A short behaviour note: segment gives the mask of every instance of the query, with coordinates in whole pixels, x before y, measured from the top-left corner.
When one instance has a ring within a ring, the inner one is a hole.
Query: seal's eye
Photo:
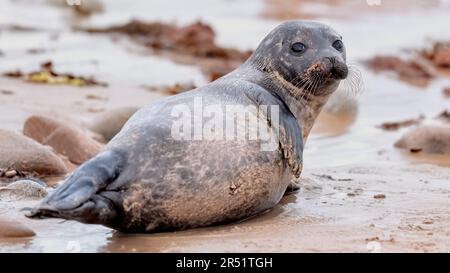
[[[291,45],[291,50],[295,53],[300,54],[304,53],[307,49],[307,46],[305,44],[298,42]]]
[[[336,40],[332,45],[336,50],[341,51],[342,51],[344,46],[342,41],[340,40]]]

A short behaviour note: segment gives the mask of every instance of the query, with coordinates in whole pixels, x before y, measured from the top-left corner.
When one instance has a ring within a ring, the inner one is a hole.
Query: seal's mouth
[[[323,89],[325,87],[336,83],[347,78],[348,74],[348,68],[346,64],[335,59],[336,58],[326,57],[321,60],[319,60],[311,65],[305,72],[300,84],[301,88],[307,91],[314,93],[318,90]]]
[[[348,74],[348,68],[346,64],[337,60],[336,58],[330,57],[326,57],[316,62],[309,67],[305,73],[307,77],[316,78],[320,77],[323,80],[331,79],[338,80],[342,80],[346,78]]]

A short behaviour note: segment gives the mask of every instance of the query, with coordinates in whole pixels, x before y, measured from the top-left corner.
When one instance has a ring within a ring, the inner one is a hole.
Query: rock
[[[0,196],[3,200],[6,197],[17,199],[25,198],[30,199],[40,199],[46,196],[48,193],[45,187],[39,183],[31,180],[18,180],[20,181],[13,182],[4,187],[0,187]]]
[[[450,43],[436,43],[434,46],[432,59],[435,65],[437,66],[446,67],[450,67]]]
[[[376,56],[364,63],[377,72],[383,70],[396,72],[401,78],[406,79],[419,78],[430,79],[436,76],[433,70],[421,59],[405,60],[395,56]]]
[[[450,98],[450,87],[445,87],[442,92],[443,92],[443,95],[448,98]]]
[[[335,136],[340,135],[348,131],[351,126],[355,121],[358,113],[358,103],[351,91],[344,88],[339,88],[330,98],[323,108],[323,110],[318,117],[312,129],[313,134],[325,136]]]
[[[69,8],[73,10],[77,15],[84,16],[89,16],[95,13],[100,13],[104,11],[103,3],[101,1],[97,0],[82,0],[79,4],[75,4],[77,3],[77,1],[57,0],[47,0],[48,3],[52,5],[60,7]],[[69,4],[71,2],[74,4]]]
[[[450,124],[450,112],[449,110],[445,110],[439,114],[436,118],[437,120],[445,122]]]
[[[34,172],[40,175],[61,175],[67,172],[66,168],[62,160],[47,147],[43,146],[40,144],[29,138],[10,131],[0,129],[0,169],[6,169],[32,173]]]
[[[18,222],[0,218],[0,238],[17,238],[32,237],[36,235],[33,231],[24,225]]]
[[[137,107],[123,107],[106,112],[101,114],[88,126],[90,130],[103,136],[106,141],[110,140],[120,131],[123,126],[128,120],[139,108]]]
[[[408,132],[403,136],[395,143],[395,147],[406,149],[414,153],[421,152],[435,154],[441,154],[450,155],[450,127],[443,124],[428,124],[426,125],[421,125],[413,129]]]
[[[103,147],[101,144],[90,137],[87,131],[77,126],[73,126],[67,125],[58,120],[42,116],[31,116],[25,123],[23,131],[25,135],[34,139],[42,144],[51,146],[55,151],[67,157],[72,162],[76,164],[81,164],[99,153]]]
[[[373,198],[378,199],[385,199],[386,197],[386,195],[384,194],[375,194],[373,197]]]
[[[102,2],[97,0],[88,0],[90,1],[85,1],[80,5],[73,5],[72,7],[75,12],[79,15],[84,16],[89,16],[95,13],[99,13],[103,12],[104,8]]]
[[[0,94],[5,95],[11,96],[9,95],[14,95],[14,91],[8,90],[0,90]]]
[[[10,170],[5,172],[5,177],[10,178],[15,177],[17,175],[17,171],[15,170]]]
[[[340,116],[345,115],[356,116],[358,112],[358,103],[354,95],[348,93],[348,91],[343,88],[339,88],[336,92],[331,95],[329,99],[325,105],[323,110],[331,114]]]

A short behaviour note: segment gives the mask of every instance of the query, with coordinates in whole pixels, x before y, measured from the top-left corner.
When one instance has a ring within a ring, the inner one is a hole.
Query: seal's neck
[[[315,95],[311,94],[307,95],[304,91],[285,80],[281,75],[276,72],[264,72],[256,69],[252,66],[244,65],[231,74],[237,74],[241,79],[243,78],[262,87],[267,90],[275,96],[280,98],[286,105],[297,120],[302,131],[303,143],[305,143],[317,117],[330,96],[337,87],[338,83],[336,85],[328,87],[328,92],[320,92],[324,95]]]
[[[275,91],[280,98],[285,102],[289,109],[296,118],[302,131],[303,142],[305,144],[316,119],[332,92],[328,91],[320,95],[311,94],[295,86],[291,83],[285,80],[281,75],[276,72],[270,74],[264,82],[267,82],[265,88],[270,91]],[[333,88],[336,89],[337,85]],[[272,88],[271,90],[267,88]]]

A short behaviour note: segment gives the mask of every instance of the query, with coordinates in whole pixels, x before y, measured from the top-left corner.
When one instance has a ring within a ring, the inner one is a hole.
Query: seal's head
[[[348,72],[345,49],[341,36],[335,31],[326,25],[314,22],[296,21],[289,21],[280,25],[276,28],[264,39],[249,61],[257,65],[259,69],[270,74],[276,80],[281,82],[295,97],[309,95],[322,96],[331,94],[337,87],[340,81],[347,77]]]

